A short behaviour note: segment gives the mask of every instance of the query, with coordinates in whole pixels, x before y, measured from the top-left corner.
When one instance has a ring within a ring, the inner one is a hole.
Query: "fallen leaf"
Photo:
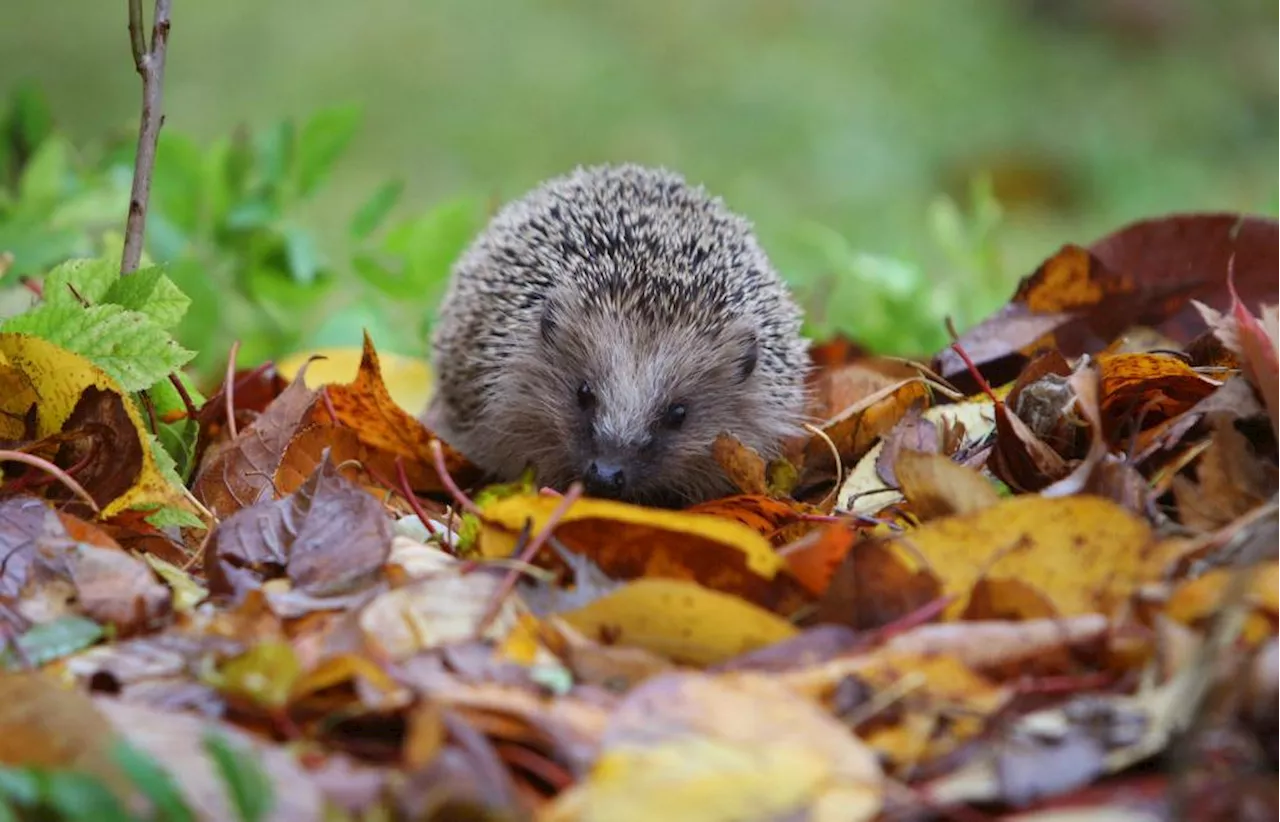
[[[204,561],[211,591],[217,594],[233,594],[238,598],[267,580],[284,574],[300,592],[320,597],[334,596],[368,585],[378,576],[390,550],[391,525],[378,502],[340,476],[330,461],[325,461],[298,491],[282,500],[260,502],[243,509],[220,524],[206,545]]]
[[[709,515],[651,509],[610,501],[586,499],[575,502],[557,524],[555,537],[565,548],[588,557],[611,578],[628,580],[646,576],[690,580],[712,590],[732,594],[786,617],[809,599],[800,585],[786,572],[786,563],[766,540],[747,525]],[[541,495],[520,495],[498,499],[485,506],[478,548],[481,554],[492,559],[510,556],[527,521],[532,534],[542,530],[561,500]],[[556,564],[554,554],[548,550],[541,561]]]
[[[959,464],[940,454],[906,450],[898,455],[895,470],[902,492],[914,514],[924,521],[976,512],[997,504],[1001,498],[993,486],[976,471]]]
[[[286,380],[291,381],[297,378],[305,365],[304,379],[308,388],[317,389],[325,385],[348,384],[357,379],[363,358],[363,350],[356,348],[325,348],[298,352],[282,359],[277,364],[278,373]],[[379,354],[379,371],[389,394],[399,407],[411,414],[418,415],[425,409],[432,391],[432,372],[428,362],[421,359],[385,352]]]
[[[566,622],[596,640],[641,648],[685,664],[710,665],[793,636],[797,631],[792,624],[743,600],[679,579],[650,578],[636,580],[576,610],[558,615]]]
[[[73,441],[60,452],[64,470],[83,471],[104,520],[129,509],[160,506],[172,507],[194,514],[194,509],[180,489],[163,475],[156,461],[147,427],[133,403],[125,400],[125,391],[108,375],[85,358],[43,340],[23,334],[0,334],[0,364],[22,375],[19,389],[0,398],[0,437],[12,440],[25,439],[25,417],[34,406],[36,425],[31,434],[36,440],[66,431],[66,438]],[[39,394],[33,406],[32,393],[21,388],[26,385]],[[85,462],[80,468],[71,469],[78,462]]]
[[[644,820],[771,820],[799,814],[816,822],[870,820],[881,810],[881,772],[872,753],[815,704],[764,678],[743,674],[730,679],[687,674],[667,674],[647,681],[629,695],[613,715],[603,738],[603,751],[586,780],[558,797],[541,819],[624,822]]]

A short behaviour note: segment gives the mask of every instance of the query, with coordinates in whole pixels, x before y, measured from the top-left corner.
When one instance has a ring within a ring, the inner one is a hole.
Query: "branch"
[[[162,102],[163,76],[170,23],[170,0],[156,0],[150,47],[146,47],[143,31],[142,0],[129,0],[129,34],[136,68],[142,79],[143,95],[140,129],[125,235],[121,269],[123,275],[137,269],[141,258],[145,228],[146,211],[149,198],[159,132],[163,123]]]

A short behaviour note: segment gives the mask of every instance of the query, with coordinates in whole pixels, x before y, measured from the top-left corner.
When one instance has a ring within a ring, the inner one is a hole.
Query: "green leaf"
[[[158,422],[156,435],[164,451],[174,463],[173,469],[180,482],[184,483],[189,479],[194,467],[195,448],[200,426],[196,420],[182,419],[171,423]]]
[[[286,120],[276,124],[255,135],[255,147],[256,167],[268,189],[278,189],[288,177],[294,162],[294,136],[295,130],[292,122]]]
[[[163,130],[158,144],[153,177],[152,214],[160,213],[186,234],[196,234],[202,215],[205,174],[203,152],[194,140],[171,130]]]
[[[304,125],[298,137],[296,175],[297,192],[306,197],[322,182],[355,135],[362,113],[357,105],[331,108],[318,112]]]
[[[160,819],[166,822],[191,822],[195,816],[172,776],[166,771],[147,753],[121,739],[113,743],[112,756],[134,785],[152,804]]]
[[[88,822],[130,822],[133,818],[125,809],[117,798],[99,779],[83,774],[70,771],[53,771],[42,774],[41,796],[42,802],[66,819]]]
[[[320,253],[309,233],[297,227],[291,226],[284,229],[285,249],[291,275],[294,282],[304,285],[310,285],[315,282],[321,263]]]
[[[357,240],[364,239],[374,232],[382,223],[403,194],[404,188],[403,180],[387,181],[375,191],[356,212],[351,221],[349,231],[352,237]]]
[[[465,198],[443,204],[414,219],[399,225],[389,233],[384,243],[385,251],[403,261],[400,277],[404,291],[427,303],[433,301],[448,279],[451,266],[480,227],[483,212],[477,201]],[[379,267],[366,266],[370,258],[364,257],[355,262],[358,273],[372,284],[385,290],[388,283],[374,273]],[[400,292],[402,287],[396,286],[395,291]]]
[[[190,360],[195,354],[182,348],[147,315],[107,304],[84,308],[74,305],[44,305],[0,323],[0,332],[29,334],[53,343],[88,358],[115,379],[128,391],[137,391],[152,385]]]
[[[82,616],[70,614],[34,626],[17,639],[16,643],[27,663],[37,666],[62,658],[94,644],[104,635],[102,627],[92,620]],[[19,660],[7,649],[1,658],[7,668],[13,669]]]
[[[203,530],[208,526],[196,515],[184,509],[171,506],[162,506],[157,508],[151,513],[144,517],[145,521],[157,528],[163,529],[171,527],[194,528]]]
[[[177,471],[177,466],[174,459],[155,434],[149,435],[151,449],[156,462],[159,473],[175,487],[183,487],[184,483]]]
[[[85,305],[96,305],[103,302],[103,298],[120,277],[118,259],[104,257],[96,259],[78,259],[65,262],[56,267],[45,277],[43,286],[45,306],[70,306],[79,308]]]
[[[204,749],[209,753],[229,791],[231,800],[242,822],[257,822],[265,816],[274,804],[272,786],[260,764],[251,752],[234,747],[221,735],[209,731],[203,738]]]
[[[23,170],[19,183],[19,194],[23,210],[41,210],[53,204],[63,192],[70,169],[70,146],[66,139],[57,134],[45,140],[36,151]]]
[[[167,376],[147,389],[150,400],[158,415],[163,416],[180,411],[185,412],[187,408],[180,395]],[[202,407],[206,401],[204,395],[200,392],[193,379],[184,371],[176,372],[178,380],[183,386],[196,409]]]
[[[179,323],[185,314],[191,301],[164,273],[158,266],[138,270],[124,277],[116,277],[103,297],[102,302],[110,303],[147,315],[162,328],[171,329]]]
[[[42,144],[52,131],[53,125],[52,114],[47,101],[37,85],[31,80],[21,81],[13,93],[12,98],[9,126],[13,135],[22,141],[25,150],[31,150]]]
[[[0,766],[0,796],[9,802],[23,806],[31,806],[37,803],[40,797],[40,779],[29,769]]]

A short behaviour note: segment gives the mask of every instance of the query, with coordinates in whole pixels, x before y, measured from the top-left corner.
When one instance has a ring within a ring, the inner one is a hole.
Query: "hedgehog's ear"
[[[735,341],[739,348],[739,354],[736,360],[736,374],[739,382],[745,381],[754,371],[757,365],[759,348],[757,335],[751,331],[746,331],[741,333]]]

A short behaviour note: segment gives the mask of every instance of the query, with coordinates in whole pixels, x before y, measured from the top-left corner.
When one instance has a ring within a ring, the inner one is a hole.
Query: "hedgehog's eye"
[[[668,406],[665,410],[662,417],[662,423],[664,427],[674,430],[680,428],[683,424],[687,415],[687,407],[682,403],[675,403]]]
[[[596,396],[592,388],[587,382],[583,381],[578,385],[576,396],[579,407],[583,410],[589,410],[595,406],[596,402]]]

